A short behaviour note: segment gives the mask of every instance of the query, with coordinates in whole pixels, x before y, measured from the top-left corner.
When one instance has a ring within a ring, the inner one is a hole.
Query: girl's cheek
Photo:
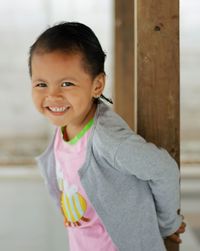
[[[40,97],[38,96],[40,95],[35,95],[33,92],[32,97],[32,99],[34,104],[37,109],[41,109],[42,101]]]

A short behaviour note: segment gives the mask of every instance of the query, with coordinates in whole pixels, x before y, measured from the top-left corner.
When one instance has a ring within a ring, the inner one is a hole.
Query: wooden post
[[[138,80],[138,132],[143,135],[146,139],[154,142],[158,145],[167,148],[168,150],[177,161],[179,164],[179,79],[179,35],[178,0],[168,0],[170,1],[161,0],[157,1],[141,0],[138,3]]]
[[[127,1],[120,0],[116,0],[115,3],[115,56],[115,96],[114,103],[115,109],[128,123],[131,128],[134,129],[135,121],[135,101],[134,94],[135,96],[134,79],[134,0],[125,0]]]
[[[137,59],[138,67],[137,71],[138,79],[137,83],[138,109],[137,117],[138,133],[144,137],[148,141],[154,142],[155,144],[164,148],[175,158],[179,165],[180,149],[179,145],[180,140],[179,115],[179,0],[158,0],[160,1],[137,0],[138,46],[137,51],[138,55]],[[177,251],[180,247],[167,240],[166,245],[168,251]]]
[[[115,32],[116,36],[115,53],[115,109],[128,123],[133,128],[136,123],[135,118],[135,112],[136,108],[135,103],[135,87],[137,83],[137,123],[138,133],[148,141],[154,142],[155,144],[164,148],[174,157],[178,164],[180,163],[180,131],[179,124],[180,120],[179,97],[179,0],[157,0],[153,1],[147,0],[115,0],[116,24]],[[166,245],[168,251],[179,251],[179,246],[167,240]],[[134,35],[134,26],[137,33],[137,39]],[[137,80],[134,84],[135,76],[135,72],[137,76]],[[135,51],[133,46],[136,45]],[[134,23],[137,17],[137,22]]]

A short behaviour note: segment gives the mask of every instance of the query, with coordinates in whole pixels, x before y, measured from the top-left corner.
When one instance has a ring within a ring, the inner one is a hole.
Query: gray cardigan
[[[80,179],[89,199],[103,223],[113,241],[120,251],[162,251],[166,250],[163,243],[163,238],[175,232],[181,224],[181,217],[176,212],[180,208],[179,171],[176,163],[169,155],[166,150],[157,148],[154,144],[148,143],[140,136],[134,133],[123,120],[105,104],[101,101],[99,101],[94,119],[94,124],[92,128],[92,132],[88,143],[86,160],[83,166],[79,170]],[[53,148],[54,138],[46,151],[37,158],[38,163],[50,193],[57,202],[58,207],[60,207],[60,194],[57,183],[55,168],[55,160]]]

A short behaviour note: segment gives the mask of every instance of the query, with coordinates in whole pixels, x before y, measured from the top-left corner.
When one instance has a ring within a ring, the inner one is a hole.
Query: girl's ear
[[[95,98],[96,98],[100,97],[104,89],[105,85],[105,74],[103,73],[101,73],[97,76],[96,76],[93,82],[92,96]]]

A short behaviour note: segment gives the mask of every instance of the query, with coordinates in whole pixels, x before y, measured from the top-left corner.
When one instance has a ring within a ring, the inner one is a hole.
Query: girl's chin
[[[51,119],[49,119],[50,122],[53,126],[60,127],[66,126],[67,122],[60,121],[56,121]]]

